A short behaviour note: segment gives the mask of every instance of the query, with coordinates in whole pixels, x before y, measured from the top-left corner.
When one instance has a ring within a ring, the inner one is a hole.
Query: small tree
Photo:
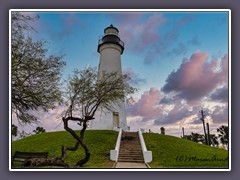
[[[160,129],[161,134],[165,135],[165,129],[166,128],[162,127]]]
[[[12,126],[11,131],[12,135],[16,137],[17,135],[18,127],[16,125],[12,124]]]
[[[210,138],[211,144],[212,146],[217,147],[219,146],[218,137],[214,134],[210,134]]]
[[[205,143],[205,139],[203,135],[196,133],[191,132],[193,133],[191,133],[192,137],[192,141],[197,142]]]
[[[196,142],[201,142],[203,145],[205,142],[205,140],[204,135],[203,135],[196,133],[191,132],[191,134],[189,135],[185,135],[185,139],[190,140]]]
[[[229,131],[228,126],[223,125],[218,128],[217,129],[218,134],[219,133],[218,137],[219,137],[222,144],[227,146],[228,148],[228,143]]]
[[[69,132],[77,141],[74,147],[62,146],[62,156],[61,158],[63,162],[66,157],[67,150],[76,151],[81,144],[85,152],[85,158],[79,160],[76,164],[77,167],[80,167],[88,161],[90,157],[90,152],[87,146],[84,141],[84,133],[87,127],[88,122],[94,119],[95,112],[100,108],[105,108],[109,110],[113,110],[112,108],[122,102],[126,100],[127,96],[135,92],[137,90],[130,86],[127,81],[130,79],[126,76],[119,76],[116,72],[110,73],[103,73],[101,77],[102,78],[98,78],[98,73],[95,68],[89,67],[81,71],[76,70],[71,78],[70,77],[67,83],[66,102],[67,108],[62,118],[64,125],[65,130]],[[78,136],[74,130],[73,130],[68,126],[68,121],[72,121],[76,122],[79,126],[83,126]]]
[[[32,131],[36,134],[42,133],[45,133],[47,131],[42,127],[38,126],[35,130]]]

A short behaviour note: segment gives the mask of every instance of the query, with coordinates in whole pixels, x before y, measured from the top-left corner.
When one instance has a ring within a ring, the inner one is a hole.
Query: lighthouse
[[[110,73],[115,72],[119,75],[122,75],[121,58],[122,53],[123,55],[124,48],[124,44],[121,40],[119,36],[119,30],[111,24],[111,25],[105,28],[104,31],[104,35],[99,39],[98,43],[97,50],[100,56],[99,61],[98,72],[98,76],[99,80],[101,78],[103,73]],[[95,116],[95,120],[91,122],[90,128],[93,129],[104,129],[117,130],[121,128],[124,130],[127,130],[127,126],[125,106],[125,102],[121,101],[117,104],[113,104],[113,106],[111,110],[105,109],[101,109],[97,112]]]

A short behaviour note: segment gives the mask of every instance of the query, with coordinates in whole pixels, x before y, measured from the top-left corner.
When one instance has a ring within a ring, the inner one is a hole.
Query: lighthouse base
[[[102,110],[96,112],[95,118],[94,120],[90,122],[90,129],[113,130],[118,130],[121,128],[125,131],[127,131],[129,129],[127,125],[126,116],[125,111],[119,111],[119,108],[118,111]]]

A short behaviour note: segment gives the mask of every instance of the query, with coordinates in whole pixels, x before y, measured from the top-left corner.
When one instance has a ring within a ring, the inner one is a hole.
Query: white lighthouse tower
[[[116,72],[120,75],[122,75],[121,60],[121,56],[124,50],[124,44],[121,40],[118,34],[119,33],[118,29],[111,24],[110,26],[104,29],[104,35],[99,39],[98,46],[97,50],[100,55],[99,65],[98,70],[98,78],[101,78],[102,73],[105,72],[107,73]],[[116,130],[120,128],[124,129],[122,130],[127,130],[127,125],[125,107],[125,102],[121,102],[117,104],[119,105],[113,105],[112,109],[110,110],[104,109],[100,110],[96,113],[95,120],[91,121],[91,123],[90,128],[95,129],[107,129]]]

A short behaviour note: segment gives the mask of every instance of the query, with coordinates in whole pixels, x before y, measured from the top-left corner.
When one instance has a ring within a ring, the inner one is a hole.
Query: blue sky
[[[66,78],[75,68],[82,69],[89,65],[98,67],[99,55],[97,51],[97,45],[99,37],[103,34],[103,30],[111,24],[118,28],[120,33],[120,37],[125,43],[125,48],[122,58],[122,66],[123,72],[131,74],[134,78],[135,85],[139,88],[139,92],[134,95],[135,101],[132,106],[127,106],[128,123],[134,131],[140,127],[151,130],[156,132],[160,132],[159,128],[163,125],[166,129],[166,133],[178,136],[181,135],[181,127],[185,127],[186,133],[195,132],[202,132],[201,122],[199,120],[199,112],[203,107],[208,115],[208,120],[214,132],[219,125],[228,123],[228,104],[227,100],[228,92],[228,58],[229,54],[228,49],[228,12],[179,12],[157,11],[153,12],[33,12],[41,17],[33,26],[39,32],[33,34],[34,38],[47,40],[48,54],[63,55],[67,64],[63,73]],[[45,123],[46,128],[50,131],[54,130],[51,123]],[[55,111],[45,116],[51,116],[56,113]]]

